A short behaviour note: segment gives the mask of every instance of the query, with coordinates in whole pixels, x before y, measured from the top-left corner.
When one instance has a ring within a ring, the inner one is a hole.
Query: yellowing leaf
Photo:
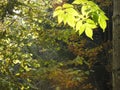
[[[90,28],[86,28],[85,32],[86,36],[92,39],[94,38],[92,38],[93,34],[93,30]]]

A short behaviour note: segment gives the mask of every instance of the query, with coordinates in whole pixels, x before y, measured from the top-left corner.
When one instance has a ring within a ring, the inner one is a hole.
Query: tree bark
[[[113,0],[113,55],[112,68],[113,72],[112,70],[112,76],[113,90],[120,90],[120,0]]]

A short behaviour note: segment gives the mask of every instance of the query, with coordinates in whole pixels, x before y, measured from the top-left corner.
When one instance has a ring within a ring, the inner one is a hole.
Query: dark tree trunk
[[[113,90],[120,90],[120,0],[113,0],[113,55],[112,68],[113,72],[112,70],[112,76],[113,80],[112,78],[113,86]]]

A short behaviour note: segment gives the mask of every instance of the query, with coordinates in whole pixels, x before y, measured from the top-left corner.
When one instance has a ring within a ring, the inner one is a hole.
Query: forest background
[[[104,33],[100,27],[94,29],[93,32],[93,36],[91,40],[88,34],[88,38],[84,33],[81,35],[73,30],[69,25],[65,25],[62,23],[58,24],[57,18],[53,18],[53,14],[57,6],[61,6],[65,3],[72,4],[73,0],[62,0],[64,1],[58,0],[59,1],[51,0],[0,0],[0,21],[1,19],[0,26],[0,84],[1,90],[59,90],[111,90],[111,57],[112,59],[111,52],[112,46],[111,42],[112,38],[112,19],[111,21],[112,13],[112,0],[93,0],[106,14],[109,19],[107,22],[107,27]]]

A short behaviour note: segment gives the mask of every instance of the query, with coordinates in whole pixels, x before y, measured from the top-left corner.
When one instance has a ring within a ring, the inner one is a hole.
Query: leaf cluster
[[[62,21],[63,22],[65,26],[67,23],[70,27],[74,28],[77,33],[78,30],[80,36],[84,31],[85,33],[89,38],[94,39],[92,38],[93,34],[93,30],[99,26],[104,30],[102,31],[105,31],[106,25],[106,20],[108,20],[108,19],[105,15],[105,14],[99,7],[99,6],[94,3],[94,2],[86,0],[76,0],[71,4],[65,3],[61,6],[58,6],[55,10],[53,14],[53,17],[57,17],[58,19],[58,23],[59,25]],[[81,6],[77,8],[75,8],[76,4],[77,6]],[[81,8],[80,10],[78,9]]]

